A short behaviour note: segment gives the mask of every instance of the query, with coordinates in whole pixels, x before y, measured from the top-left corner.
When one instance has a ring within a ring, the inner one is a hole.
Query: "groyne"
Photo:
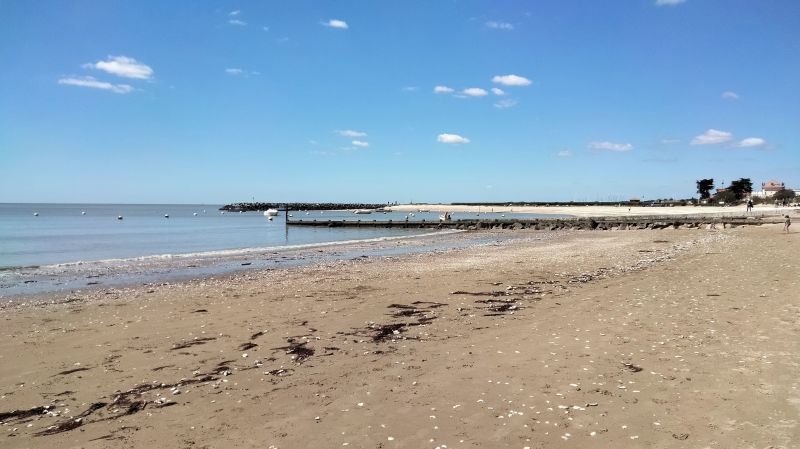
[[[218,210],[235,212],[260,211],[269,209],[302,211],[305,210],[339,210],[362,209],[372,209],[370,210],[380,209],[387,206],[387,204],[349,203],[280,203],[258,202],[241,202],[239,203],[234,203],[223,206]]]
[[[524,229],[547,230],[572,229],[579,230],[624,230],[647,229],[692,229],[727,228],[748,225],[761,225],[762,219],[755,217],[702,217],[678,218],[665,216],[663,217],[624,217],[537,219],[465,219],[448,221],[418,220],[287,220],[286,224],[290,226],[346,227],[418,228],[471,230],[490,229]]]

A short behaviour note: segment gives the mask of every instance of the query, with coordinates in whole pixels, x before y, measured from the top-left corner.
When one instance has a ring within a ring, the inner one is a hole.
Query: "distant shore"
[[[551,214],[560,214],[578,217],[595,217],[689,215],[713,216],[737,214],[746,216],[745,206],[724,207],[714,206],[678,206],[670,207],[626,206],[520,206],[488,205],[484,206],[439,204],[404,204],[400,205],[385,206],[387,210],[403,212],[414,212],[419,210],[442,212],[476,212]],[[765,216],[779,215],[800,210],[796,207],[789,207],[779,208],[769,205],[757,205],[750,214]]]

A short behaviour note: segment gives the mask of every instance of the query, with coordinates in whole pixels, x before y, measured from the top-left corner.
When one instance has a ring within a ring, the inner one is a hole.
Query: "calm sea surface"
[[[273,269],[314,263],[367,257],[400,255],[495,243],[517,237],[513,235],[474,234],[426,229],[376,228],[286,227],[284,211],[270,221],[260,212],[238,213],[220,213],[218,205],[127,205],[67,204],[0,204],[0,299],[19,295],[101,288],[194,278],[251,269]],[[339,220],[384,221],[421,220],[438,221],[439,214],[434,212],[355,214],[351,211],[317,211],[290,211],[292,220]],[[453,214],[453,219],[472,218],[531,218],[535,216],[518,214],[497,214],[490,212]]]

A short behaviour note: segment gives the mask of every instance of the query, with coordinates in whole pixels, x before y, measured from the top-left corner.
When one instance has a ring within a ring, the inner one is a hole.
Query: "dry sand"
[[[726,207],[712,206],[639,207],[613,206],[475,206],[432,204],[412,204],[387,207],[393,211],[414,212],[421,210],[427,210],[441,212],[477,212],[552,214],[560,214],[578,217],[605,217],[698,215],[708,216],[719,215],[747,215],[745,206]],[[777,208],[771,205],[755,205],[753,215],[765,216],[780,215],[787,213],[797,213],[798,207]]]
[[[539,241],[535,231],[526,242],[386,259],[364,259],[164,285],[49,297],[60,304],[23,303],[0,309],[0,448],[44,447],[432,448],[787,448],[800,446],[800,380],[799,233],[781,234],[779,224],[714,231],[694,230],[567,232]],[[25,416],[8,412],[46,406]]]

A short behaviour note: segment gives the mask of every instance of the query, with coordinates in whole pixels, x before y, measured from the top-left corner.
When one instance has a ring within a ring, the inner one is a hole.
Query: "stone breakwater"
[[[288,210],[337,210],[360,209],[378,209],[387,206],[386,204],[352,203],[280,203],[258,202],[244,202],[240,203],[234,203],[223,206],[218,210],[235,212],[260,211],[269,209]]]
[[[298,226],[345,227],[389,227],[412,228],[455,229],[461,230],[502,229],[567,230],[596,230],[677,229],[700,229],[729,228],[748,225],[759,225],[763,222],[758,218],[735,217],[715,218],[707,217],[685,218],[655,217],[639,217],[637,218],[602,218],[536,219],[524,220],[516,219],[458,220],[445,222],[420,220],[415,221],[405,220],[390,220],[386,221],[372,220],[290,220],[287,225]]]

